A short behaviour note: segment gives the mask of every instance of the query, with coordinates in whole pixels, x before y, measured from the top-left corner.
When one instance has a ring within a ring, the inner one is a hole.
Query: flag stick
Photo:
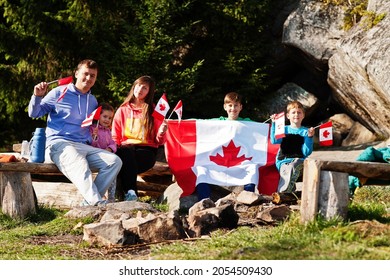
[[[321,126],[323,124],[319,124],[321,125],[318,125],[312,128],[315,129]]]
[[[53,80],[55,81],[48,82],[47,85],[53,84],[58,82],[60,80]]]
[[[271,117],[269,118],[262,123],[264,123],[269,122],[267,121],[271,120]]]
[[[94,135],[93,138],[94,141],[97,141],[98,139],[98,135]],[[97,120],[97,124],[96,126],[97,130],[99,125],[99,120]]]
[[[168,118],[169,120],[172,115],[174,111],[173,109]]]

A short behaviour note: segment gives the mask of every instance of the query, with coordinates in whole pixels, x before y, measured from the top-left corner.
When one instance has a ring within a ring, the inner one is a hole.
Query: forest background
[[[224,95],[230,91],[237,91],[244,96],[244,109],[241,115],[258,121],[262,103],[285,82],[285,78],[274,70],[277,59],[276,38],[280,37],[273,28],[276,17],[285,4],[282,0],[187,0],[183,1],[167,0],[43,0],[39,1],[19,0],[0,0],[0,124],[0,146],[2,150],[10,150],[13,144],[30,138],[35,127],[45,127],[45,119],[33,120],[27,116],[27,107],[35,84],[72,75],[77,64],[81,59],[90,58],[98,62],[99,68],[98,78],[92,92],[100,102],[108,102],[117,108],[127,94],[133,81],[141,75],[152,75],[157,81],[155,101],[165,92],[172,108],[181,99],[183,103],[183,118],[211,118],[226,114],[222,107]]]

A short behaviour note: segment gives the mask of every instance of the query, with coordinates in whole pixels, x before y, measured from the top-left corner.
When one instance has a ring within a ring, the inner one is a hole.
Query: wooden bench
[[[386,163],[355,161],[350,161],[324,160],[308,158],[304,161],[303,178],[300,212],[301,212],[301,221],[304,223],[311,221],[319,214],[328,219],[336,217],[347,218],[348,206],[350,199],[348,180],[348,176],[352,175],[359,178],[390,179],[390,164]]]
[[[49,163],[13,162],[0,163],[0,207],[3,213],[13,217],[23,218],[30,214],[35,214],[37,204],[41,204],[62,209],[68,209],[80,204],[83,199],[76,188],[58,169],[55,164]],[[148,194],[157,195],[162,193],[174,180],[167,162],[157,161],[153,168],[139,175],[137,184],[140,191]],[[15,144],[13,148],[14,152],[20,152],[20,144]]]

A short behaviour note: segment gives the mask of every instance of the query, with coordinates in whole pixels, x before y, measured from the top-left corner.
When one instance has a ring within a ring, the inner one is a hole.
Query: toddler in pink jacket
[[[112,138],[111,131],[111,127],[114,114],[114,109],[109,103],[103,103],[99,105],[102,106],[99,118],[99,120],[90,126],[90,132],[92,135],[92,141],[91,145],[98,148],[104,149],[116,154],[117,148],[116,142]],[[107,198],[108,202],[115,202],[116,180],[111,184],[108,190]]]

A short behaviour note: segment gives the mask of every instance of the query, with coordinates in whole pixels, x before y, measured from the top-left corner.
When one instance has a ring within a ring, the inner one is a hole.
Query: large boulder
[[[283,44],[299,51],[302,61],[310,68],[315,71],[322,72],[327,76],[327,66],[329,58],[333,55],[336,49],[336,45],[345,32],[339,27],[342,26],[344,14],[341,6],[337,6],[329,5],[319,1],[302,0],[296,10],[290,14],[284,24],[284,29],[282,39]]]
[[[329,60],[329,67],[328,80],[329,84],[333,90],[333,96],[342,106],[347,112],[371,131],[383,137],[390,137],[390,75],[388,70],[390,67],[390,57],[388,54],[390,50],[390,17],[386,16],[383,20],[373,27],[369,28],[363,24],[359,24],[350,30],[347,35],[338,42],[336,50],[334,54]],[[387,0],[370,0],[369,7],[373,13],[378,14],[385,13],[390,14],[390,7]],[[364,22],[364,17],[360,22]]]
[[[334,5],[312,0],[301,0],[294,11],[288,16],[284,24],[282,43],[292,51],[296,61],[308,71],[315,76],[321,77],[326,76],[326,84],[321,83],[319,87],[329,87],[328,98],[323,98],[323,92],[311,91],[312,94],[318,97],[322,95],[321,100],[328,103],[328,110],[334,113],[346,113],[370,131],[373,134],[358,141],[365,141],[390,138],[390,112],[389,108],[390,82],[390,75],[388,71],[390,62],[390,56],[386,55],[390,47],[390,16],[390,7],[387,0],[369,0],[366,15],[349,30],[343,29],[344,21],[352,7],[353,3],[349,3]],[[375,25],[371,26],[373,16],[379,19],[378,15],[387,15]],[[306,83],[299,84],[306,89],[313,76],[307,76]],[[292,71],[291,76],[295,75]]]

